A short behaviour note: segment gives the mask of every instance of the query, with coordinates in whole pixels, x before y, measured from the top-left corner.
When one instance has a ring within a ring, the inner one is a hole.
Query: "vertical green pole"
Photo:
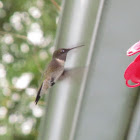
[[[87,64],[88,56],[89,55],[91,50],[93,50],[88,46],[90,46],[93,32],[95,25],[98,9],[100,0],[70,0],[66,1],[63,1],[63,7],[62,16],[61,16],[58,30],[57,34],[56,45],[57,48],[63,48],[72,47],[83,44],[86,46],[70,52],[68,56],[67,61],[65,66],[68,67],[78,67],[83,66],[84,68]],[[73,140],[77,121],[78,113],[80,108],[80,104],[82,99],[83,93],[80,92],[82,87],[81,86],[81,85],[85,79],[83,75],[81,75],[81,80],[76,81],[73,77],[72,80],[68,79],[59,83],[56,84],[50,91],[49,99],[48,100],[46,112],[43,119],[42,118],[42,123],[39,136],[39,140]]]

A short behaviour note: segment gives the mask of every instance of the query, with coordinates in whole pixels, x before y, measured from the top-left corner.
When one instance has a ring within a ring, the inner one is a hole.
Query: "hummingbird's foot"
[[[55,83],[56,82],[51,82],[51,86],[53,86]]]
[[[51,78],[50,85],[51,86],[53,86],[55,84],[54,79],[55,78]]]

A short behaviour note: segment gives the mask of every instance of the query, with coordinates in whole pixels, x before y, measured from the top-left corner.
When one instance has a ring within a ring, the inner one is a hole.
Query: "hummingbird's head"
[[[55,58],[65,61],[66,59],[67,54],[70,50],[80,47],[85,46],[83,45],[79,46],[73,48],[71,48],[65,49],[67,48],[61,48],[57,50],[53,53],[53,58]]]

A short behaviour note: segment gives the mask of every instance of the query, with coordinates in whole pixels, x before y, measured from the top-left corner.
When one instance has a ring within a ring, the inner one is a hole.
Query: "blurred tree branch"
[[[51,0],[51,1],[56,8],[60,11],[61,11],[61,8],[55,0]]]
[[[12,32],[0,31],[0,34],[5,35],[6,34],[10,34],[16,37],[21,39],[28,40],[26,36],[13,33]]]

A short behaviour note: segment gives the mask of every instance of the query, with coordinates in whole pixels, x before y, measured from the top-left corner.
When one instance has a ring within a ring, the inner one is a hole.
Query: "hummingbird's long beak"
[[[81,45],[79,46],[78,46],[68,49],[68,51],[73,50],[71,49],[75,49],[86,45]]]

